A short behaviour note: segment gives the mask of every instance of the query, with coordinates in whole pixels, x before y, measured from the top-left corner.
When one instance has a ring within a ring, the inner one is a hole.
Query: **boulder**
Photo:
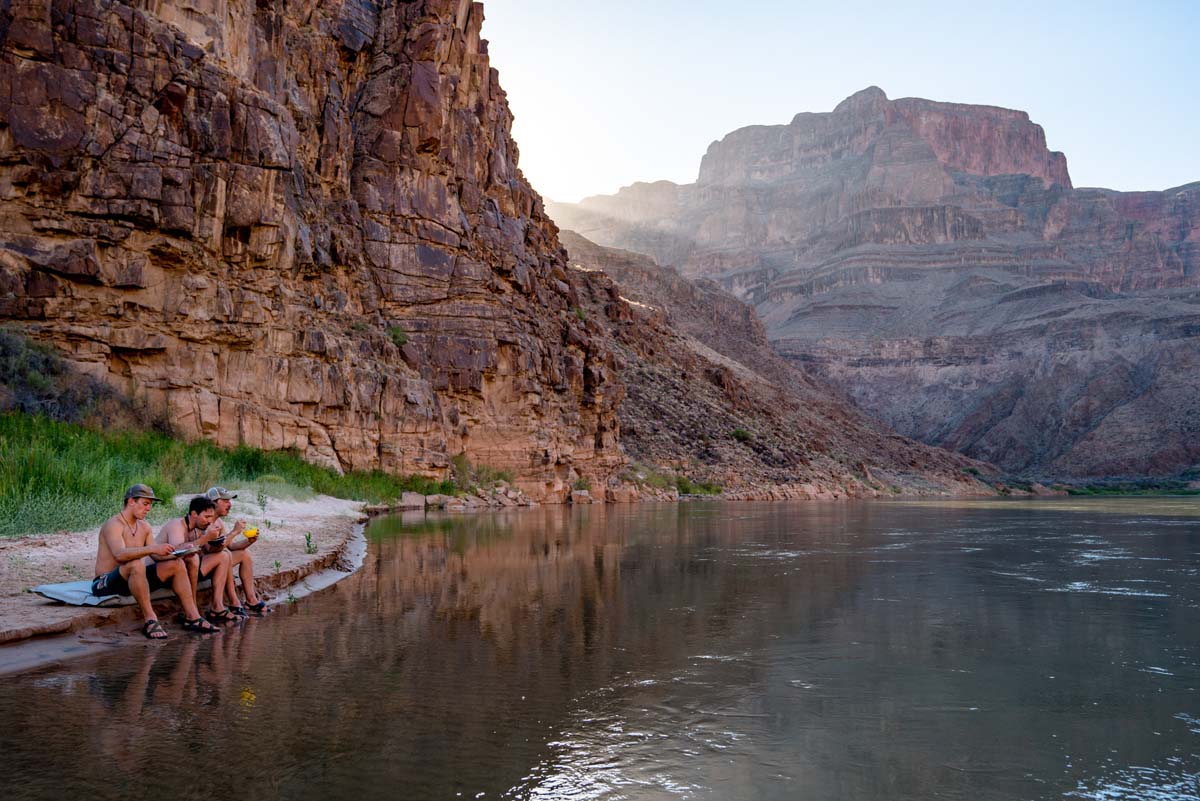
[[[614,487],[611,486],[606,488],[605,500],[609,503],[632,503],[640,501],[640,494],[636,486],[632,484],[621,484]]]
[[[426,497],[420,493],[410,492],[404,492],[396,505],[395,509],[402,510],[422,510],[426,508]]]

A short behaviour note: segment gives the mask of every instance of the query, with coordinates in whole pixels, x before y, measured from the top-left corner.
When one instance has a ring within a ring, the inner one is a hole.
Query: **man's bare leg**
[[[188,577],[190,583],[192,596],[194,600],[198,595],[198,584],[201,565],[201,556],[194,554],[184,558]]]
[[[238,567],[238,574],[241,581],[244,596],[247,604],[254,605],[260,602],[254,587],[253,558],[246,548],[233,554],[233,564]]]
[[[187,620],[194,620],[201,617],[192,594],[187,568],[178,560],[158,562],[157,570],[160,580],[169,580],[172,588],[179,599]]]
[[[157,621],[157,616],[152,605],[148,580],[146,574],[146,566],[143,559],[136,559],[121,566],[120,573],[125,579],[131,593],[141,610],[144,622]]]
[[[227,573],[226,590],[226,602],[229,607],[236,610],[242,609],[236,590],[235,575],[235,571],[233,565],[235,558],[231,556],[231,563],[230,568]]]
[[[228,551],[223,550],[216,553],[205,555],[202,559],[201,566],[202,572],[210,572],[212,583],[212,601],[211,608],[218,613],[225,609],[225,600],[226,585],[230,575],[230,556]]]

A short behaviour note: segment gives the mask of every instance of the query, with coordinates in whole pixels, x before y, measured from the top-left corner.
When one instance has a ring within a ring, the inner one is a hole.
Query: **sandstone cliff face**
[[[453,454],[516,472],[535,497],[562,498],[578,473],[603,479],[619,464],[616,411],[623,390],[611,371],[611,354],[571,316],[565,261],[541,202],[518,171],[509,110],[480,36],[482,4],[459,0],[305,2],[58,0],[0,4],[0,316],[61,347],[75,364],[169,411],[180,433],[228,444],[294,448],[331,466],[440,474]]]
[[[1200,461],[1200,374],[1194,369],[1200,353],[1200,182],[1161,192],[1120,193],[1101,189],[1073,189],[1063,155],[1046,150],[1044,133],[1023,112],[912,99],[891,101],[875,87],[849,98],[830,113],[797,115],[789,125],[742,128],[710,146],[695,185],[637,184],[615,195],[551,208],[555,220],[605,245],[645,252],[691,276],[708,276],[755,305],[777,350],[842,389],[867,411],[906,434],[1035,476],[1172,475]]]
[[[632,459],[721,484],[735,498],[825,498],[890,496],[894,494],[988,494],[994,490],[972,476],[994,470],[953,453],[922,445],[895,435],[774,353],[754,310],[710,281],[687,279],[638,254],[601,247],[566,230],[560,236],[571,256],[572,274],[587,323],[606,335],[628,392],[619,411],[623,445]]]

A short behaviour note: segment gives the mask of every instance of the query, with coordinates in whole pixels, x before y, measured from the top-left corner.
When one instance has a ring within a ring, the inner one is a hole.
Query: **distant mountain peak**
[[[860,113],[865,110],[880,108],[889,102],[887,95],[880,87],[872,85],[851,95],[836,106],[834,110],[834,114],[849,113]]]

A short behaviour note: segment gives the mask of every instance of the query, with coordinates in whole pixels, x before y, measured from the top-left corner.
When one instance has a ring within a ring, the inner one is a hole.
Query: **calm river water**
[[[803,799],[812,801],[938,799],[1200,799],[1200,499],[1126,499],[1110,501],[703,504],[536,510],[400,524],[396,519],[372,523],[364,569],[334,588],[207,640],[173,632],[165,646],[140,641],[60,666],[0,679],[0,781],[6,800],[35,798],[272,799]]]

